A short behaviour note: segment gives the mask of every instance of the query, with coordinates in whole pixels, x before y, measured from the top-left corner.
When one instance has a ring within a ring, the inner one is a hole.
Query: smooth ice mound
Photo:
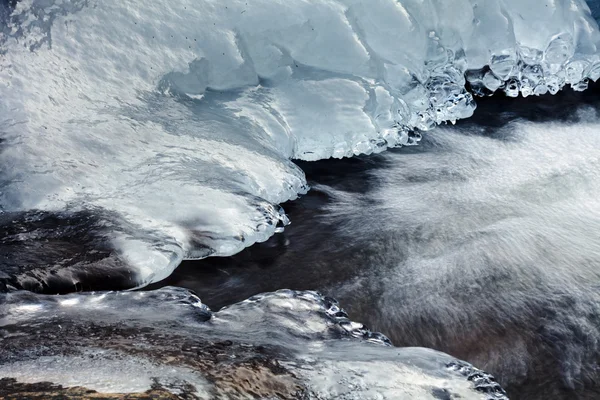
[[[183,395],[177,398],[222,399],[268,398],[291,399],[445,399],[449,398],[499,400],[507,399],[504,391],[490,375],[440,352],[422,348],[393,348],[383,335],[370,332],[361,324],[350,321],[336,302],[317,293],[285,290],[258,295],[213,313],[191,292],[177,288],[164,288],[158,291],[119,293],[111,292],[57,296],[36,295],[29,292],[16,292],[0,296],[0,396],[3,386],[49,382],[67,387],[79,386],[104,393],[127,393],[160,390]]]
[[[0,242],[13,260],[59,241],[55,232],[41,230],[36,223],[50,215],[67,220],[79,215],[92,215],[94,230],[82,235],[103,248],[116,249],[117,264],[127,266],[134,286],[165,278],[182,259],[232,255],[255,242],[265,240],[288,222],[278,204],[307,191],[304,175],[289,159],[312,160],[366,154],[418,142],[420,131],[472,115],[476,105],[466,85],[478,96],[503,89],[508,95],[554,93],[567,84],[580,91],[600,76],[599,32],[587,6],[582,0],[430,0],[380,0],[242,1],[31,0],[19,2],[4,20],[0,39],[0,207],[4,233]],[[45,290],[50,276],[76,286],[87,277],[76,266],[95,264],[88,257],[66,273],[43,257],[31,257],[16,274],[11,268],[0,270],[0,279],[13,286]]]

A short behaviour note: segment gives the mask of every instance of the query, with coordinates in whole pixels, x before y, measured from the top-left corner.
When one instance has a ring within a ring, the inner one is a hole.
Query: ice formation
[[[333,299],[323,297],[315,292],[281,291],[260,295],[212,313],[196,296],[184,289],[164,288],[159,291],[45,296],[22,292],[0,295],[0,342],[4,350],[0,354],[0,380],[11,378],[23,383],[50,382],[68,387],[79,386],[105,393],[124,393],[141,392],[157,386],[173,393],[188,393],[183,398],[216,399],[268,398],[293,399],[438,399],[453,398],[491,400],[507,400],[504,391],[490,375],[440,352],[422,348],[391,348],[383,335],[370,332],[361,324],[351,321]]]
[[[21,212],[90,213],[98,217],[102,237],[135,273],[138,286],[166,277],[182,259],[230,255],[255,242],[264,240],[288,222],[278,204],[307,191],[304,175],[289,159],[311,160],[366,154],[417,142],[420,132],[443,122],[469,117],[476,107],[471,92],[481,95],[503,90],[508,96],[554,93],[567,84],[580,91],[600,76],[599,30],[583,0],[371,0],[312,0],[308,1],[234,0],[171,1],[109,0],[24,0],[0,16],[5,20],[0,35],[0,212],[18,219]],[[43,239],[35,229],[1,237],[3,245]],[[43,274],[35,273],[36,279],[45,281]]]

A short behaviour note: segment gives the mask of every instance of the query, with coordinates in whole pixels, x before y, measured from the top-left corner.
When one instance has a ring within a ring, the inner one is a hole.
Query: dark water
[[[213,258],[183,263],[170,278],[150,288],[175,285],[193,289],[213,310],[263,292],[284,288],[317,290],[339,299],[352,317],[389,336],[396,346],[423,346],[441,350],[494,373],[513,399],[600,399],[598,364],[600,357],[600,242],[596,237],[600,224],[598,149],[600,141],[600,85],[583,93],[565,92],[553,97],[508,99],[499,96],[481,100],[474,118],[427,134],[419,146],[389,151],[380,155],[300,164],[313,188],[304,198],[283,205],[293,223],[285,231],[230,258]]]

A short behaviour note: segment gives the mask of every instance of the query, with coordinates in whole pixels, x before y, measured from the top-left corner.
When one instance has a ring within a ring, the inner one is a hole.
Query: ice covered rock
[[[315,292],[281,291],[259,295],[213,313],[193,294],[183,289],[164,288],[158,291],[119,293],[112,292],[58,296],[45,296],[22,292],[0,295],[0,369],[0,395],[11,396],[34,391],[50,394],[75,394],[85,389],[100,392],[104,395],[148,392],[170,398],[229,399],[255,398],[300,399],[507,399],[504,392],[491,376],[445,354],[422,348],[393,348],[383,335],[370,332],[361,324],[350,321],[334,300],[323,297]]]

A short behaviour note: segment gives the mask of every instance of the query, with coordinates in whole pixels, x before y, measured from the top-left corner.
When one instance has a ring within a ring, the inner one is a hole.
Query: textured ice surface
[[[350,321],[334,300],[322,297],[316,292],[281,291],[259,295],[213,313],[193,294],[183,289],[164,288],[153,292],[106,293],[59,296],[43,296],[20,291],[0,296],[0,378],[12,378],[29,383],[47,381],[66,386],[80,386],[109,393],[143,392],[153,384],[173,392],[184,391],[202,399],[280,398],[301,399],[506,399],[504,392],[492,377],[443,353],[421,348],[392,348],[382,335],[370,332],[361,324]]]
[[[4,378],[9,377],[23,383],[37,383],[42,381],[58,383],[65,387],[84,386],[89,389],[104,393],[128,393],[143,392],[158,384],[176,393],[182,382],[189,383],[194,389],[193,394],[202,399],[210,399],[209,394],[204,390],[210,385],[203,377],[188,368],[184,368],[158,364],[142,358],[133,360],[122,356],[119,352],[93,348],[82,350],[80,354],[67,356],[40,356],[34,360],[18,361],[5,364],[0,366],[0,373]],[[102,359],[102,366],[98,364]]]
[[[120,262],[131,267],[138,285],[164,278],[183,259],[232,254],[257,241],[263,241],[288,222],[277,204],[307,191],[303,174],[289,159],[311,160],[366,154],[417,141],[421,132],[441,123],[471,116],[476,105],[466,88],[465,73],[476,95],[503,89],[508,95],[553,93],[566,84],[583,90],[588,78],[597,79],[600,74],[597,25],[583,0],[429,0],[372,0],[249,1],[29,0],[18,2],[0,33],[0,212],[90,213],[99,217],[98,240],[116,249]],[[46,239],[34,230],[1,238],[4,244]],[[47,284],[44,274],[32,273],[42,286]]]

